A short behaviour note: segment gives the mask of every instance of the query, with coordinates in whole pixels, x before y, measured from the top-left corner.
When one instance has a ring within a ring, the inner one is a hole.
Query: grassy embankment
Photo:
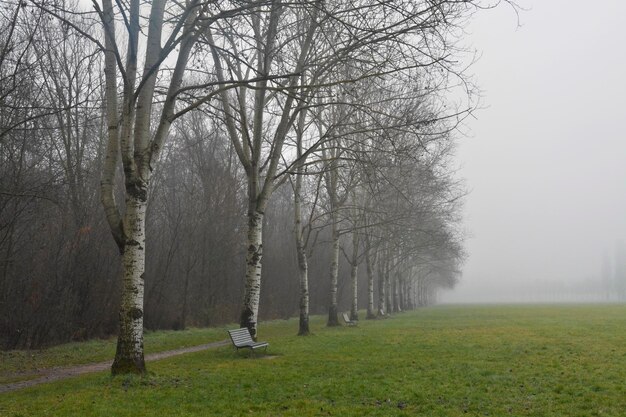
[[[9,417],[26,416],[321,416],[460,416],[464,415],[519,416],[623,416],[626,409],[626,306],[503,306],[469,307],[433,307],[402,314],[387,320],[363,321],[355,328],[324,328],[322,318],[316,317],[312,324],[314,335],[306,338],[294,336],[298,325],[295,320],[271,322],[261,326],[261,339],[270,341],[269,358],[252,360],[225,347],[149,363],[150,375],[144,378],[130,377],[111,378],[106,371],[0,395],[0,415]],[[194,341],[201,343],[224,338],[224,330],[210,329],[185,332],[152,333],[146,343],[146,351],[166,350]],[[97,353],[90,344],[56,348],[42,363],[63,365],[107,358],[113,349],[103,341],[104,345]],[[2,370],[19,368],[12,357],[4,355]],[[177,339],[186,338],[190,340],[178,344]]]

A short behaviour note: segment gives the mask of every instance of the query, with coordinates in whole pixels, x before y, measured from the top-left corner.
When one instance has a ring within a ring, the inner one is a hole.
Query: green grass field
[[[358,327],[326,328],[322,318],[316,317],[312,324],[314,336],[296,337],[297,322],[293,320],[264,323],[260,329],[260,339],[270,341],[269,357],[254,359],[225,348],[189,354],[148,364],[150,373],[147,377],[111,377],[104,372],[39,386],[0,395],[0,416],[346,416],[626,416],[626,306],[572,306],[475,306],[435,307],[398,315],[386,320],[362,321]],[[152,333],[146,340],[146,351],[170,349],[192,342],[204,343],[227,336],[221,328],[183,332]],[[90,345],[74,344],[56,349],[39,363],[65,365],[104,359],[111,354],[110,342],[96,342],[105,345],[98,354],[84,354]],[[3,356],[2,371],[28,367],[18,354]],[[177,344],[178,337],[189,340]]]

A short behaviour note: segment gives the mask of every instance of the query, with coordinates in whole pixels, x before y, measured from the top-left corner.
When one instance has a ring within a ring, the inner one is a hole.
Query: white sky
[[[463,167],[461,173],[471,191],[466,204],[466,227],[472,236],[466,243],[470,256],[464,268],[462,282],[454,292],[443,295],[445,301],[493,301],[513,299],[518,291],[529,283],[581,280],[591,276],[599,276],[603,252],[612,252],[616,239],[626,238],[626,0],[600,0],[593,2],[578,0],[523,0],[522,6],[531,9],[520,14],[521,27],[517,28],[517,18],[507,5],[479,13],[469,27],[469,42],[482,52],[482,59],[472,68],[484,96],[483,103],[490,107],[477,113],[478,120],[470,121],[471,137],[462,140],[457,155]]]

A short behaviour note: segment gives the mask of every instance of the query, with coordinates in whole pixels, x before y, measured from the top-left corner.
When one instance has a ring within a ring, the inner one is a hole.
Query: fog
[[[465,226],[469,237],[466,243],[468,254],[460,284],[452,291],[442,295],[443,302],[580,301],[614,300],[618,298],[623,268],[621,242],[626,239],[626,138],[624,132],[626,117],[626,56],[624,52],[626,3],[616,0],[591,4],[581,1],[527,1],[521,4],[529,10],[520,13],[518,28],[516,14],[509,7],[499,7],[479,14],[469,27],[468,41],[483,55],[472,70],[483,92],[484,109],[477,113],[477,119],[468,122],[469,137],[461,141],[457,154],[461,166],[460,175],[466,179],[470,193],[466,201]]]

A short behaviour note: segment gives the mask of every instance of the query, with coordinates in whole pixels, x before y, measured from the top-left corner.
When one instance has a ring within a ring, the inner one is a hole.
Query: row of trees
[[[215,2],[209,1],[93,2],[90,9],[60,0],[20,2],[5,1],[0,24],[0,279],[3,346],[27,348],[70,339],[112,334],[119,325],[113,373],[144,372],[143,328],[180,327],[232,321],[238,310],[240,324],[256,336],[261,304],[267,317],[300,315],[299,335],[307,335],[309,312],[327,310],[329,325],[335,325],[342,300],[356,320],[359,308],[367,307],[367,319],[433,302],[437,289],[454,285],[463,254],[458,212],[463,189],[455,178],[451,159],[454,146],[453,133],[474,108],[472,86],[456,63],[462,25],[480,5],[471,1],[347,0],[286,2],[275,0]]]

